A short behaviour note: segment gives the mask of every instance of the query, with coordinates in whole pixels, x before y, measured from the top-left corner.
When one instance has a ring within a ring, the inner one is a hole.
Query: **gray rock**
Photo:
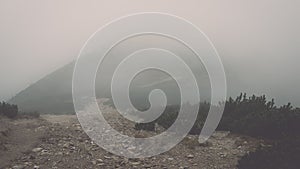
[[[35,153],[39,152],[43,150],[42,148],[36,148],[32,149],[32,152],[36,152]]]
[[[11,168],[13,169],[24,169],[26,167],[22,165],[16,165]]]
[[[189,158],[194,158],[194,155],[190,154],[186,157]]]

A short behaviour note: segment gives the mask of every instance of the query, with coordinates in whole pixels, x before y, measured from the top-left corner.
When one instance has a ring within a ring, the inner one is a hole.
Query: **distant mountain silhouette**
[[[72,93],[72,79],[75,62],[72,62],[68,64],[50,74],[33,84],[19,93],[9,101],[9,103],[18,105],[20,111],[27,112],[31,112],[36,111],[40,113],[53,114],[71,114],[75,113],[73,104]],[[149,93],[154,89],[160,89],[164,91],[167,97],[169,105],[180,104],[180,94],[177,85],[173,79],[165,75],[157,74],[160,72],[152,72],[150,71],[138,77],[131,83],[130,90],[130,99],[135,107],[141,110],[150,106],[148,99]],[[110,85],[111,71],[106,71],[97,76],[95,89],[97,98],[110,98]],[[201,101],[208,100],[210,97],[209,80],[208,76],[204,72],[202,68],[197,67],[194,74],[197,79],[201,96]]]
[[[75,63],[73,62],[48,75],[43,78],[19,93],[8,102],[10,103],[18,105],[20,111],[29,112],[36,111],[40,113],[53,114],[71,114],[75,113],[72,100],[72,81],[73,71]],[[130,97],[133,105],[139,109],[144,109],[149,106],[148,97],[149,92],[155,88],[159,88],[163,90],[166,94],[168,98],[169,104],[173,104],[178,103],[180,96],[178,92],[173,90],[178,87],[174,84],[166,83],[161,84],[159,83],[155,83],[154,76],[157,77],[157,74],[153,76],[153,71],[152,74],[147,77],[152,76],[152,78],[148,78],[144,76],[140,77],[137,83],[133,83],[133,87],[130,88]],[[110,98],[109,75],[98,77],[97,75],[96,82],[96,88],[97,97],[101,97]],[[101,85],[97,85],[101,80],[105,83]],[[146,85],[139,85],[142,80]],[[154,85],[150,85],[154,83]]]
[[[13,103],[18,105],[19,109],[26,112],[37,111],[40,113],[49,113],[54,114],[69,113],[74,113],[74,110],[72,100],[72,77],[74,65],[74,62],[69,64],[48,75],[40,80],[19,93],[8,102]]]

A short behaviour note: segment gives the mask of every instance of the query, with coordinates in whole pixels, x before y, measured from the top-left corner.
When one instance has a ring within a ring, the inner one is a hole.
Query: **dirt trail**
[[[39,144],[40,139],[43,135],[45,131],[45,121],[38,119],[22,119],[12,120],[4,118],[0,118],[0,126],[1,130],[0,135],[0,146],[2,147],[0,150],[0,169],[8,165],[14,161],[14,159],[30,152],[32,148]]]
[[[199,145],[197,141],[197,136],[193,136],[189,135],[186,139],[169,151],[160,155],[154,157],[142,159],[129,159],[122,157],[116,156],[104,150],[92,142],[89,137],[85,134],[77,120],[76,115],[46,115],[38,119],[34,119],[28,120],[24,119],[11,122],[11,128],[14,132],[10,132],[10,144],[9,151],[1,151],[1,168],[27,169],[38,168],[46,169],[50,168],[54,169],[77,168],[81,169],[90,168],[178,168],[182,168],[231,169],[236,168],[238,159],[250,151],[253,151],[261,142],[251,138],[234,135],[227,132],[216,132],[209,140],[207,144]],[[126,121],[121,121],[122,117],[116,115],[111,111],[108,120],[112,126],[124,133],[134,134],[141,134],[133,129],[131,124]],[[127,124],[129,127],[117,127],[120,123]]]

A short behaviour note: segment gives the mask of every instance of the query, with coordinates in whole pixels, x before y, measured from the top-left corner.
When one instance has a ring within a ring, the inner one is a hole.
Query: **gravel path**
[[[17,143],[17,146],[22,146],[25,148],[21,151],[16,150],[10,151],[2,151],[1,161],[5,159],[5,153],[12,152],[18,155],[10,158],[15,160],[6,159],[6,167],[0,167],[0,168],[27,169],[37,168],[54,169],[77,168],[81,169],[90,168],[149,168],[172,168],[219,169],[235,169],[239,159],[245,154],[255,150],[259,146],[261,141],[248,137],[235,135],[228,132],[217,132],[211,137],[207,143],[200,145],[197,141],[197,136],[190,135],[179,144],[169,151],[154,157],[142,159],[129,159],[122,157],[116,156],[104,150],[92,142],[89,138],[83,131],[75,115],[46,115],[31,121],[21,120],[9,123],[16,123],[14,130],[19,130],[19,134],[17,139],[23,138],[28,141]],[[132,123],[126,121],[113,110],[108,108],[110,113],[105,116],[113,127],[118,130],[129,135],[141,136],[150,136],[156,134],[149,132],[139,132],[134,130]],[[120,123],[127,125],[127,128],[119,127]],[[28,142],[29,137],[32,141]],[[12,140],[17,138],[11,137]]]

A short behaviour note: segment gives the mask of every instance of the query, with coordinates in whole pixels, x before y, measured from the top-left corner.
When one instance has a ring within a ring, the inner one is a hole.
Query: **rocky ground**
[[[81,128],[75,115],[61,115],[57,116],[51,115],[46,115],[38,118],[10,120],[2,118],[0,122],[0,168],[27,169],[50,168],[54,169],[77,168],[81,169],[90,168],[173,168],[231,169],[236,168],[239,159],[246,154],[254,150],[263,143],[259,140],[248,137],[231,134],[227,132],[217,132],[210,138],[206,144],[198,144],[197,140],[197,136],[190,135],[179,144],[169,151],[154,157],[141,159],[129,159],[114,155],[104,150],[91,141]],[[129,135],[152,135],[156,133],[144,132],[138,132],[133,129],[133,124],[122,121],[120,117],[112,110],[106,117],[110,122],[110,124],[118,130]],[[119,127],[120,124],[128,126]]]

